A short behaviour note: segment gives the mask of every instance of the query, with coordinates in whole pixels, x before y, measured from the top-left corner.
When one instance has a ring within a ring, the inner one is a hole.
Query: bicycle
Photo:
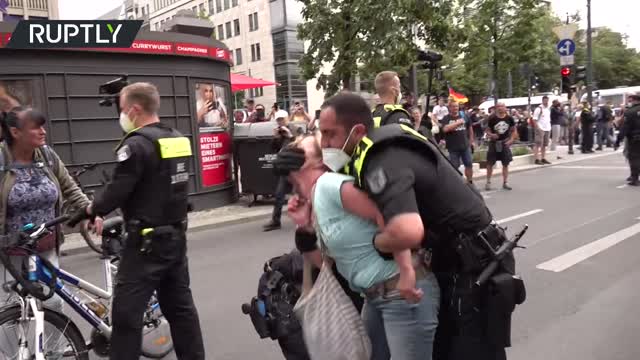
[[[95,252],[102,255],[99,239],[93,234],[89,228],[89,221],[84,221],[79,224],[79,232],[89,247]],[[80,180],[80,176],[86,172],[94,169],[99,163],[94,163],[85,165],[84,165],[77,170],[69,173],[70,175],[90,201],[94,200],[95,190],[86,190]],[[71,215],[78,209],[71,208],[69,204],[65,202],[63,205],[62,213]],[[110,178],[106,171],[102,171],[102,179],[100,183],[104,186],[110,182]],[[121,216],[118,210],[114,213],[118,216]]]
[[[23,227],[23,233],[13,239],[6,239],[0,252],[0,260],[15,280],[4,285],[5,289],[17,294],[17,302],[5,306],[0,309],[0,327],[9,324],[9,330],[14,329],[16,334],[15,341],[8,341],[8,333],[7,329],[0,333],[0,347],[10,344],[15,351],[8,353],[0,348],[0,358],[3,353],[7,359],[26,360],[55,360],[66,358],[89,360],[88,351],[93,350],[98,356],[107,356],[109,352],[109,341],[112,331],[109,316],[110,303],[113,295],[113,277],[117,270],[119,258],[111,256],[108,242],[102,242],[103,268],[106,289],[101,288],[70,273],[54,266],[47,260],[38,256],[34,249],[38,240],[49,233],[49,228],[67,221],[70,216],[64,215],[36,227],[31,223]],[[168,329],[168,323],[162,313],[155,292],[148,304],[144,317],[142,356],[161,359],[174,349]],[[55,294],[59,295],[70,307],[93,327],[91,334],[91,342],[87,344],[77,325],[67,316],[42,306],[41,302],[50,299]],[[27,279],[10,262],[5,249],[23,249],[28,255]],[[105,223],[104,235],[117,231],[118,221],[109,219]],[[46,348],[47,341],[53,339],[54,345]],[[51,330],[57,330],[59,335],[50,334]],[[74,294],[69,288],[78,289]],[[60,342],[66,338],[66,345]]]

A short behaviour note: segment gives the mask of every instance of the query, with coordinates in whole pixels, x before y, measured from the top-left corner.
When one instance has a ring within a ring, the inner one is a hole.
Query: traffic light
[[[571,86],[573,85],[572,76],[572,70],[570,66],[565,66],[561,68],[562,84],[562,92],[565,93],[570,93],[571,91]]]
[[[577,66],[576,65],[575,70],[574,82],[582,81],[586,80],[586,66]]]

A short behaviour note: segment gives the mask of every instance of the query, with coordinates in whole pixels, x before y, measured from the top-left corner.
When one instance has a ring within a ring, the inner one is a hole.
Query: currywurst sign
[[[15,29],[6,48],[23,49],[48,48],[129,48],[133,42],[144,21],[138,20],[90,20],[86,21],[80,20],[21,20]]]

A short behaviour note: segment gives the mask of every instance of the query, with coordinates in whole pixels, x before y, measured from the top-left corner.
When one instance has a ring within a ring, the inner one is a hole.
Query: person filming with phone
[[[271,221],[264,225],[263,230],[268,231],[276,230],[281,228],[281,222],[282,208],[285,203],[285,196],[293,190],[286,176],[281,176],[278,180],[277,186],[274,193],[275,201]],[[295,140],[295,136],[288,125],[288,120],[289,116],[287,112],[283,110],[278,110],[275,115],[277,125],[273,130],[273,134],[272,149],[273,153],[277,153]]]
[[[224,105],[217,96],[214,88],[212,84],[199,84],[200,98],[197,102],[197,115],[199,127],[226,127],[228,123],[225,106]]]

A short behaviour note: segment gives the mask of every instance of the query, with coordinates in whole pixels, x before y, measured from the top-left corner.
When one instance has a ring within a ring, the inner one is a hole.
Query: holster
[[[456,251],[459,257],[460,272],[467,273],[473,273],[478,272],[485,268],[492,260],[493,252],[497,250],[503,242],[507,239],[503,229],[496,224],[492,223],[476,234],[459,233],[456,237]]]
[[[461,234],[457,235],[456,251],[458,255],[458,275],[453,294],[452,309],[460,334],[471,336],[482,336],[498,347],[509,347],[511,342],[510,336],[511,330],[511,316],[516,306],[524,302],[526,297],[526,292],[523,281],[515,275],[515,260],[512,253],[507,254],[496,272],[484,286],[477,287],[474,283],[478,275],[493,259],[493,254],[507,239],[504,230],[493,222],[475,235]]]
[[[526,291],[522,279],[513,275],[506,273],[499,273],[491,278],[488,284],[486,304],[488,320],[487,335],[491,343],[504,347],[509,347],[511,344],[511,316],[516,306],[522,304],[526,298]]]
[[[141,241],[141,236],[142,224],[139,220],[134,219],[127,221],[126,226],[127,237],[126,246],[133,248],[139,248]]]

